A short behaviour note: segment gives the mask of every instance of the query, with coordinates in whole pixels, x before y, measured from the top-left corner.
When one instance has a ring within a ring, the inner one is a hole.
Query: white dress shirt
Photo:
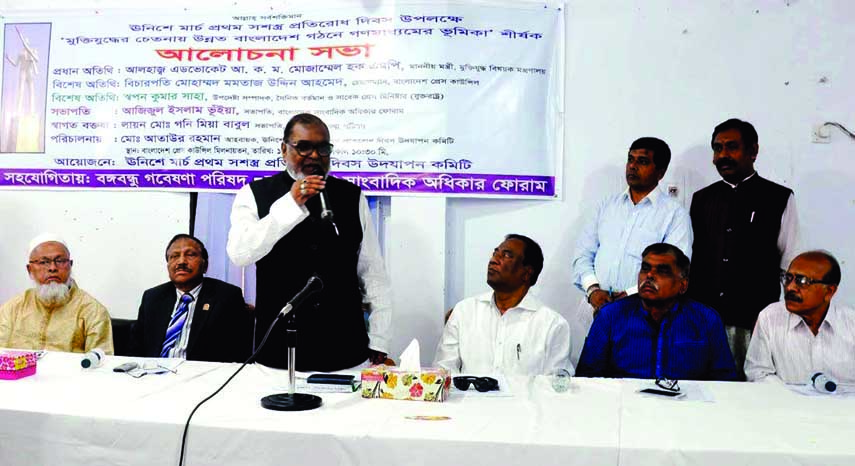
[[[169,352],[168,357],[186,359],[186,353],[189,340],[189,336],[196,305],[203,283],[201,283],[188,293],[194,298],[188,305],[187,316],[181,330],[181,334],[177,343],[173,345]],[[170,318],[170,323],[181,303],[180,298],[186,293],[176,288],[176,302]]]
[[[799,239],[798,232],[798,216],[793,193],[791,193],[786,204],[781,220],[781,226],[776,244],[781,255],[781,262],[780,266],[782,270],[788,269],[790,263],[799,250],[798,243]],[[732,188],[736,189],[738,185],[722,180]],[[756,171],[743,180],[743,182],[758,174]]]
[[[598,284],[602,290],[632,294],[637,293],[637,283],[642,251],[651,244],[665,242],[676,246],[691,259],[693,235],[689,214],[679,203],[669,197],[657,186],[637,204],[633,203],[628,188],[619,194],[608,196],[597,205],[593,216],[586,224],[577,241],[572,264],[575,284],[584,292],[593,284]]]
[[[770,377],[779,379],[786,383],[807,383],[812,375],[817,372],[823,372],[840,382],[855,383],[855,308],[832,303],[815,336],[801,317],[788,311],[785,302],[781,301],[768,305],[759,315],[748,350],[745,363],[745,372],[748,380],[755,381]]]
[[[243,185],[236,194],[230,217],[231,225],[228,237],[227,252],[234,265],[245,266],[258,261],[269,253],[278,241],[309,216],[309,210],[303,205],[299,205],[288,192],[272,204],[268,215],[259,219],[256,201],[249,185]],[[363,236],[358,256],[357,273],[364,292],[363,301],[371,304],[371,313],[369,319],[369,347],[377,352],[388,353],[391,335],[391,293],[383,259],[380,253],[379,243],[373,225],[370,221],[370,211],[364,195],[360,192],[359,207],[359,216],[363,231]]]
[[[544,305],[528,293],[517,306],[509,309],[502,315],[495,303],[493,291],[465,299],[455,306],[446,325],[437,350],[434,365],[442,367],[453,373],[460,373],[486,375],[498,373],[528,375],[548,374],[556,369],[565,368],[573,375],[574,369],[569,359],[570,347],[570,332],[568,323],[561,315]]]

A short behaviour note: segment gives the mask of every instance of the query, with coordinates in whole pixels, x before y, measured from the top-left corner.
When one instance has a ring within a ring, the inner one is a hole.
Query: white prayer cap
[[[37,236],[30,241],[29,246],[27,257],[29,258],[30,254],[40,245],[47,242],[57,242],[65,246],[67,250],[69,248],[63,238],[56,234],[52,233],[42,233]]]

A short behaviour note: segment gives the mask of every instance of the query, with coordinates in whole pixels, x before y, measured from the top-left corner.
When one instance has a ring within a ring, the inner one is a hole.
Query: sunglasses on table
[[[496,391],[499,390],[499,385],[496,379],[488,377],[462,376],[453,377],[453,382],[456,389],[463,391],[468,390],[471,385],[474,385],[475,389],[480,392]]]
[[[658,387],[670,392],[680,392],[680,388],[678,384],[678,380],[674,379],[675,380],[664,378],[659,378],[654,382]]]

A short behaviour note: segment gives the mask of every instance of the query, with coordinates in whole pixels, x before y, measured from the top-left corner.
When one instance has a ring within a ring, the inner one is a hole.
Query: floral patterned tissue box
[[[0,379],[11,380],[18,379],[32,375],[36,373],[37,356],[35,352],[23,351],[2,351],[0,354]]]
[[[377,398],[441,402],[447,399],[451,382],[451,377],[446,369],[436,368],[423,368],[420,372],[406,371],[391,366],[380,365],[361,370],[362,398]]]

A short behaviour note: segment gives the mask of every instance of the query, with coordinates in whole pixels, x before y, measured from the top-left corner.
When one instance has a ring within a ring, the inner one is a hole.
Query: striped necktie
[[[160,357],[168,357],[170,351],[180,338],[183,327],[187,317],[187,312],[190,304],[194,299],[191,294],[186,293],[180,297],[180,303],[173,316],[167,329]]]

